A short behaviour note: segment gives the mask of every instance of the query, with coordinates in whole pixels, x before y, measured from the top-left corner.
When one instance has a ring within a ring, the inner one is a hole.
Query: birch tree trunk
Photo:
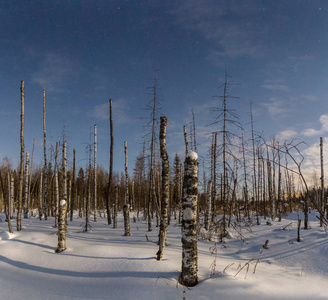
[[[129,210],[129,200],[128,181],[128,170],[127,163],[128,165],[127,147],[127,143],[125,140],[124,144],[125,160],[125,203],[123,208],[124,220],[124,229],[125,231],[124,236],[130,236],[130,229]]]
[[[29,187],[29,154],[30,153],[26,152],[26,156],[25,173],[25,178],[24,195],[24,218],[28,218],[28,199],[29,191],[28,193]]]
[[[58,253],[59,253],[65,250],[66,248],[66,224],[67,208],[67,204],[65,200],[64,199],[60,201],[59,216],[59,225],[58,230],[59,228],[58,235],[58,244],[57,248],[55,252]]]
[[[97,222],[97,125],[94,125],[94,222]]]
[[[168,223],[168,217],[169,195],[169,163],[166,146],[166,134],[167,118],[163,116],[160,119],[161,123],[160,124],[160,150],[162,162],[162,186],[161,209],[160,229],[159,234],[159,249],[157,253],[157,260],[161,260],[163,255],[164,249],[166,244],[166,240]]]
[[[184,164],[184,173],[183,192],[184,190],[183,201],[182,234],[182,269],[179,280],[181,284],[188,287],[195,286],[198,282],[198,278],[197,274],[198,268],[197,236],[197,207],[198,185],[198,171],[197,154],[194,152],[189,152]]]
[[[25,152],[24,135],[24,81],[21,81],[21,117],[20,138],[20,149],[21,147],[20,154],[20,160],[19,181],[18,200],[17,221],[17,231],[21,231],[21,219],[22,203],[23,183],[24,185],[23,179],[24,181],[24,156]]]

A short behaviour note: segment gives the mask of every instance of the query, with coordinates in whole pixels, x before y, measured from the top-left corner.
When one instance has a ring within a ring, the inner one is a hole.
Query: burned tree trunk
[[[47,219],[47,179],[48,175],[47,168],[46,146],[46,126],[45,119],[46,115],[45,104],[45,89],[43,89],[43,121],[44,139],[44,217],[46,221]]]
[[[320,223],[320,227],[324,226],[323,225],[323,219],[325,215],[325,211],[326,205],[325,206],[324,188],[324,175],[323,156],[323,140],[321,136],[320,138],[320,155],[321,173],[321,178],[320,176],[321,182],[321,193],[320,197],[321,201],[320,200],[321,204]]]
[[[160,150],[162,162],[162,186],[161,209],[160,229],[159,234],[159,249],[157,253],[157,260],[161,260],[163,255],[164,250],[166,243],[166,239],[168,223],[168,217],[169,195],[169,163],[166,146],[166,134],[167,118],[163,116],[159,119],[161,120],[160,129]]]
[[[76,195],[75,190],[75,182],[76,164],[76,150],[74,147],[73,152],[73,170],[72,179],[71,198],[70,215],[70,221],[73,221],[73,216],[75,200]]]
[[[182,269],[179,280],[181,284],[189,287],[194,286],[198,283],[198,275],[197,277],[198,265],[197,240],[197,207],[198,185],[198,165],[197,161],[198,155],[194,152],[189,152],[184,164],[185,170],[184,169],[183,196],[183,202],[182,209],[183,207],[182,230]]]
[[[110,201],[110,195],[112,178],[113,168],[113,146],[114,142],[113,135],[113,129],[112,110],[112,99],[110,99],[109,102],[109,107],[110,111],[109,115],[110,127],[110,160],[109,179],[108,188],[106,202],[107,216],[107,220],[109,226],[111,223]]]
[[[19,181],[18,200],[17,221],[17,231],[21,231],[21,218],[22,204],[22,200],[24,172],[24,154],[25,150],[24,139],[24,81],[21,81],[21,117],[20,138],[20,148],[21,146],[20,155],[20,160]]]
[[[27,151],[26,156],[25,174],[25,178],[24,195],[24,218],[28,218],[28,205],[29,187],[29,154]]]
[[[127,150],[127,143],[125,140],[124,144],[125,160],[125,203],[123,208],[124,220],[124,227],[125,231],[124,235],[126,236],[130,236],[130,231],[129,212],[129,202],[128,183],[128,170],[127,165],[128,161]]]
[[[94,125],[94,222],[98,221],[97,220],[97,125]]]
[[[117,210],[118,200],[118,187],[116,184],[115,189],[115,197],[113,207],[113,228],[117,228],[117,214],[118,214]]]
[[[212,181],[210,181],[208,182],[207,197],[207,204],[205,218],[205,222],[204,226],[206,230],[209,230],[211,219],[211,209],[212,203],[211,205],[212,199],[211,200],[212,186]]]

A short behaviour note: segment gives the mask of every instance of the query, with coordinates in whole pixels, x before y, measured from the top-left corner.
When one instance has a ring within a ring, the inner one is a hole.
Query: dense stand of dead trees
[[[155,76],[150,112],[150,145],[147,151],[145,145],[136,159],[133,171],[133,176],[129,176],[127,170],[127,149],[125,144],[126,161],[125,173],[120,174],[113,172],[113,126],[112,103],[110,99],[110,165],[109,172],[97,166],[97,128],[95,124],[93,145],[94,163],[92,167],[91,160],[92,145],[89,145],[89,162],[86,168],[76,169],[76,152],[74,148],[72,168],[67,171],[66,154],[66,141],[57,142],[55,151],[48,149],[52,155],[47,159],[45,115],[45,89],[43,95],[44,165],[33,165],[34,142],[31,161],[24,145],[24,81],[21,82],[21,101],[20,164],[16,171],[5,157],[0,166],[1,191],[0,206],[5,211],[10,231],[12,231],[11,220],[16,212],[17,230],[21,230],[21,214],[23,210],[25,219],[38,211],[39,217],[55,216],[55,227],[60,224],[61,199],[65,199],[72,222],[74,211],[78,211],[78,216],[85,219],[85,230],[88,230],[90,222],[89,218],[92,213],[96,222],[98,217],[106,217],[109,225],[113,216],[113,227],[117,228],[117,212],[124,209],[128,219],[130,210],[134,210],[134,218],[143,218],[148,220],[148,231],[152,230],[152,222],[156,217],[156,223],[160,228],[160,248],[157,259],[161,259],[165,245],[165,232],[168,223],[173,219],[180,225],[182,216],[183,180],[183,158],[176,154],[173,159],[173,164],[169,167],[164,138],[166,134],[166,119],[162,118],[163,126],[161,134],[157,130],[157,81]],[[229,97],[228,90],[229,80],[226,74],[223,88],[222,107],[212,110],[219,113],[212,125],[212,140],[208,158],[203,158],[203,187],[198,191],[197,216],[197,223],[207,230],[218,230],[221,240],[227,235],[227,228],[232,224],[233,220],[259,223],[262,215],[270,225],[273,219],[281,220],[283,214],[295,210],[304,210],[304,229],[308,228],[308,207],[315,207],[320,213],[320,223],[327,225],[327,191],[324,187],[323,158],[323,142],[321,137],[320,144],[321,185],[309,187],[302,172],[303,157],[299,149],[301,143],[281,143],[273,136],[269,142],[255,134],[251,106],[250,117],[251,130],[242,129],[241,137],[236,133],[241,127],[235,112],[229,109]],[[192,111],[192,128],[189,140],[185,126],[180,138],[185,140],[186,152],[197,150],[195,116]],[[161,141],[161,150],[162,164],[156,159],[158,155],[155,144]],[[125,228],[125,236],[129,235],[129,227]],[[301,183],[297,188],[295,183],[299,178]],[[63,150],[61,158],[59,149],[62,144]],[[62,159],[62,167],[57,166]]]

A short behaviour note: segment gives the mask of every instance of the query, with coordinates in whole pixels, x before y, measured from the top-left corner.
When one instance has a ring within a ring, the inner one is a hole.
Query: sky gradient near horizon
[[[182,127],[191,123],[193,109],[196,119],[198,148],[201,155],[205,156],[210,144],[209,132],[221,129],[209,126],[216,116],[211,109],[220,106],[220,99],[216,97],[221,95],[225,71],[230,75],[234,83],[229,86],[229,93],[236,98],[230,100],[228,106],[237,111],[241,123],[249,130],[250,99],[252,103],[255,130],[269,139],[274,135],[281,141],[296,139],[305,141],[309,146],[303,146],[302,151],[306,159],[304,165],[309,174],[319,162],[319,137],[323,136],[327,146],[328,122],[328,61],[327,57],[328,41],[328,1],[224,1],[220,0],[156,1],[14,1],[0,1],[0,138],[1,142],[0,157],[8,156],[16,167],[19,157],[20,80],[25,80],[25,137],[26,151],[31,152],[34,137],[36,141],[34,162],[39,165],[43,158],[43,131],[42,112],[43,88],[46,88],[46,121],[48,149],[61,139],[64,125],[69,147],[69,160],[73,160],[71,151],[76,147],[78,163],[84,167],[87,156],[85,149],[90,140],[90,130],[97,123],[98,131],[98,163],[108,170],[109,142],[108,99],[113,99],[114,138],[114,170],[121,171],[124,166],[123,142],[127,140],[129,157],[129,173],[133,170],[135,158],[141,150],[150,111],[144,110],[152,99],[151,90],[155,73],[158,78],[161,113],[168,118],[167,145],[170,158],[176,153],[184,154]]]

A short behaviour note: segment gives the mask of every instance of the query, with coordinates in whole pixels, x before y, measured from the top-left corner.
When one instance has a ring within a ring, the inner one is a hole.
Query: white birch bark
[[[197,208],[198,186],[198,171],[197,154],[191,151],[186,158],[184,165],[185,169],[184,171],[183,194],[183,203],[182,207],[183,211],[182,224],[182,269],[179,280],[181,284],[187,286],[187,287],[194,286],[198,283],[198,278],[197,274],[198,270],[197,235]]]
[[[58,244],[57,248],[55,252],[58,253],[59,253],[65,250],[66,248],[66,220],[67,208],[67,204],[65,200],[64,199],[60,201],[59,215],[58,238]]]
[[[166,146],[166,134],[167,118],[163,116],[159,119],[161,120],[160,129],[160,150],[162,162],[162,186],[161,209],[160,225],[159,238],[159,249],[157,253],[157,260],[161,260],[163,255],[164,249],[166,244],[166,240],[168,223],[168,217],[169,195],[169,163]]]

